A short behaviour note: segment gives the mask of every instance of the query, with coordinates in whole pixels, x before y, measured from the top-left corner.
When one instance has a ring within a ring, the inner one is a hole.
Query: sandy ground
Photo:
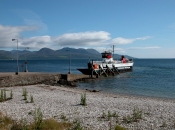
[[[68,121],[72,121],[76,119],[79,119],[82,125],[87,128],[93,130],[109,130],[110,126],[114,126],[117,124],[126,128],[133,130],[169,130],[175,129],[175,101],[171,100],[163,99],[150,98],[129,96],[124,96],[99,92],[90,92],[76,88],[69,88],[61,86],[50,86],[41,84],[39,85],[23,86],[6,88],[4,89],[8,90],[12,90],[13,94],[13,99],[0,103],[0,111],[6,114],[14,119],[19,120],[26,118],[29,122],[33,120],[33,114],[36,109],[40,108],[43,114],[44,118],[54,118],[59,121],[62,121],[61,114],[67,117]],[[127,123],[123,121],[123,118],[128,116],[132,117],[133,112],[134,108],[142,113],[142,118],[135,122]],[[26,88],[28,93],[28,101],[30,102],[30,96],[32,95],[34,99],[34,103],[28,103],[24,100],[22,95],[23,91],[23,88]],[[84,94],[86,91],[87,106],[80,105],[81,94]],[[115,113],[118,115],[118,119],[116,121],[116,117],[106,118],[102,118],[105,112],[107,117],[109,111],[111,114]],[[11,96],[10,95],[10,91],[7,91],[7,97]]]

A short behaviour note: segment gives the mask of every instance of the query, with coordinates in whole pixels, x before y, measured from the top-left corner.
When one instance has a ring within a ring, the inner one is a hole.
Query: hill
[[[54,60],[62,58],[69,58],[70,54],[72,59],[101,59],[101,54],[97,51],[94,49],[86,49],[80,48],[78,49],[66,47],[59,50],[53,50],[49,48],[42,48],[38,51],[34,51],[22,50],[24,51],[19,50],[18,53],[19,60],[25,60],[25,56],[27,59],[28,60]],[[16,59],[17,52],[15,51],[17,50],[8,51],[0,50],[0,60],[5,60]],[[115,59],[119,59],[121,56],[122,55],[115,54],[114,57]],[[133,58],[134,57],[126,56],[129,58]]]

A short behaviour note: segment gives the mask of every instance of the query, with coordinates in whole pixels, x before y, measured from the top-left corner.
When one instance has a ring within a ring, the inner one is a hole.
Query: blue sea
[[[104,92],[122,94],[127,95],[144,96],[148,97],[167,98],[175,99],[175,59],[135,59],[134,62],[133,72],[122,73],[118,75],[114,76],[104,77],[103,76],[96,80],[89,83],[78,83],[78,87],[80,88],[87,89],[93,89],[100,90]],[[69,59],[61,59],[59,60],[29,60],[28,63],[28,71],[31,72],[49,72],[68,73],[69,69]],[[16,60],[0,60],[0,72],[15,72],[16,70]],[[78,68],[86,68],[88,60],[86,59],[73,59],[72,58],[70,67],[71,69],[71,73],[77,74],[81,74],[80,73],[77,69]],[[19,71],[23,71],[24,69],[21,65],[25,62],[21,60],[19,62]]]

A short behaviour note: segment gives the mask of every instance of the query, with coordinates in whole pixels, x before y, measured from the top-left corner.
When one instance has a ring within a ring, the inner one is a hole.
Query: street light
[[[25,65],[25,72],[28,72],[27,67],[27,61],[26,54],[26,50],[30,48],[28,47],[26,47],[25,50],[25,63],[24,61]]]
[[[17,42],[17,68],[15,69],[17,69],[15,74],[18,75],[19,70],[18,63],[18,39],[13,39],[11,40],[14,41],[16,40]]]
[[[68,51],[69,51],[69,70],[68,74],[71,74],[71,51],[69,50],[65,50]]]

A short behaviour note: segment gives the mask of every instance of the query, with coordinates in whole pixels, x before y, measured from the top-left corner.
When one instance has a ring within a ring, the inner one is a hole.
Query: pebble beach
[[[7,90],[12,90],[13,94],[13,99],[4,102],[0,102],[0,111],[16,120],[26,119],[29,123],[33,121],[33,116],[31,113],[35,111],[38,108],[40,108],[44,119],[53,118],[58,121],[62,121],[61,115],[64,115],[68,121],[72,122],[73,120],[78,119],[83,127],[92,130],[107,130],[111,127],[113,128],[116,124],[121,126],[130,130],[171,130],[175,129],[175,101],[171,99],[156,98],[140,97],[133,96],[112,94],[100,92],[89,92],[89,91],[77,88],[72,88],[61,86],[53,86],[41,84],[36,85],[22,86],[8,87],[4,88],[7,92],[7,98],[10,94],[10,91]],[[124,117],[132,116],[134,108],[141,112],[142,116],[137,122],[130,122],[128,123],[124,121]],[[34,103],[27,103],[23,98],[22,94],[25,87],[28,93],[27,100],[29,101],[32,95],[34,99]],[[86,106],[80,105],[81,94],[83,94],[86,93],[87,104]],[[111,117],[110,119],[104,118],[103,119],[104,115],[108,115],[109,111],[112,115],[112,113],[116,113],[118,117]]]

